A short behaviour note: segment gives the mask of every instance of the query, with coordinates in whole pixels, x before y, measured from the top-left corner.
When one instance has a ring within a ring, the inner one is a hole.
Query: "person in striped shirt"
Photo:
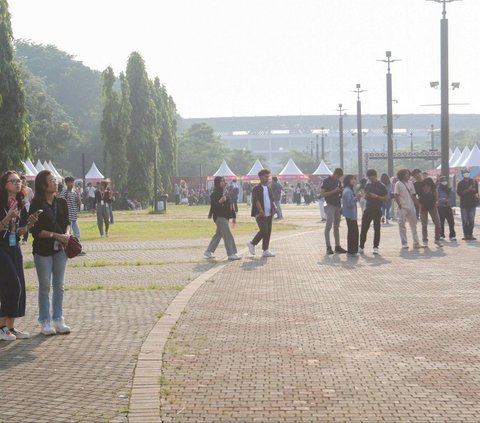
[[[80,240],[80,231],[78,223],[78,212],[81,206],[81,199],[78,193],[74,188],[74,178],[68,175],[65,179],[66,188],[59,195],[60,197],[65,199],[67,203],[69,219],[71,223],[73,234],[76,238]],[[79,255],[85,255],[86,253],[82,251]]]

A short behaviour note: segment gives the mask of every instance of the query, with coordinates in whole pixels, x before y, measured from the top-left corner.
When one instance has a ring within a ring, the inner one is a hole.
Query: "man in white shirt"
[[[410,180],[410,171],[407,169],[402,169],[397,172],[398,182],[395,184],[394,193],[395,200],[398,206],[398,217],[399,231],[403,249],[408,249],[408,244],[406,230],[406,222],[408,222],[412,233],[413,243],[414,241],[413,248],[421,248],[417,232],[417,223],[416,208],[415,206],[418,201],[415,195],[415,189],[413,184]]]
[[[255,236],[252,241],[247,243],[248,250],[253,256],[255,253],[255,246],[262,240],[263,257],[273,257],[276,255],[269,250],[269,245],[272,227],[272,221],[275,209],[272,190],[269,186],[271,172],[267,169],[262,169],[258,174],[260,180],[260,184],[256,185],[252,192],[252,207],[251,216],[256,218],[257,224],[259,228],[259,232]]]

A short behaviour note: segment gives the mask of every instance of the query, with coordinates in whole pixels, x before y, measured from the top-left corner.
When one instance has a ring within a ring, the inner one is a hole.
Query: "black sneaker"
[[[348,252],[340,246],[336,246],[335,248],[335,252],[338,253],[343,254]]]
[[[334,253],[331,247],[327,247],[327,249],[326,254],[329,255],[333,255]]]

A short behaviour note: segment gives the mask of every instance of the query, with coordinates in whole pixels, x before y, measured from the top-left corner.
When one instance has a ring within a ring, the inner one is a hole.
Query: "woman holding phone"
[[[210,213],[208,217],[213,219],[217,227],[216,232],[212,238],[207,249],[204,254],[204,257],[209,258],[214,258],[213,254],[218,246],[219,242],[223,238],[229,261],[230,260],[239,260],[240,258],[237,254],[237,250],[235,241],[229,227],[229,219],[232,218],[232,223],[236,225],[236,214],[234,210],[229,196],[226,190],[225,178],[218,176],[214,180],[214,190],[210,197],[211,203]]]
[[[25,283],[23,268],[23,259],[21,249],[19,245],[20,237],[26,234],[29,228],[34,225],[37,220],[38,214],[34,214],[27,218],[27,212],[24,205],[24,197],[20,176],[14,171],[7,171],[0,176],[0,267],[2,274],[0,278],[0,339],[8,341],[29,338],[29,333],[18,330],[14,325],[15,319],[25,315],[26,300]]]
[[[66,200],[62,198],[56,198],[57,186],[55,176],[48,170],[42,170],[35,178],[35,196],[30,207],[30,214],[35,214],[38,210],[43,210],[31,232],[33,236],[33,253],[39,285],[38,299],[39,305],[39,316],[38,320],[42,327],[41,331],[45,336],[53,335],[57,333],[66,334],[70,332],[70,328],[65,323],[63,313],[64,280],[67,257],[64,250],[70,237],[68,233],[69,225],[68,208]],[[52,312],[50,312],[50,303],[49,294],[51,284],[53,288],[52,303]]]

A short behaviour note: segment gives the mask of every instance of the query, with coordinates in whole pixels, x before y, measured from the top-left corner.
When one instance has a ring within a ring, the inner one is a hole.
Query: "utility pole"
[[[443,7],[441,23],[441,83],[440,81],[441,89],[441,175],[444,176],[449,177],[449,60],[448,37],[448,20],[446,17],[446,3],[451,3],[459,0],[426,0],[429,1],[433,1],[438,3],[442,3]]]
[[[340,151],[340,168],[344,169],[344,141],[343,120],[345,109],[342,108],[342,104],[339,104],[339,109],[336,110],[339,112],[339,141],[340,147],[339,145]]]
[[[387,151],[388,161],[387,172],[390,177],[393,176],[394,169],[393,148],[393,117],[392,94],[392,76],[390,70],[390,64],[400,60],[391,60],[391,51],[386,51],[387,60],[376,60],[382,62],[387,63],[386,85],[387,97]]]
[[[362,114],[361,105],[360,94],[366,90],[361,90],[361,85],[356,83],[356,90],[352,92],[357,93],[357,145],[358,167],[358,179],[360,180],[363,176],[364,172],[363,171],[363,159],[362,154],[363,156],[362,147]]]
[[[321,156],[322,160],[325,160],[325,145],[324,141],[325,141],[324,127],[321,128],[322,133],[321,144]]]
[[[316,135],[316,162],[318,166],[319,163],[319,137],[317,133]]]

